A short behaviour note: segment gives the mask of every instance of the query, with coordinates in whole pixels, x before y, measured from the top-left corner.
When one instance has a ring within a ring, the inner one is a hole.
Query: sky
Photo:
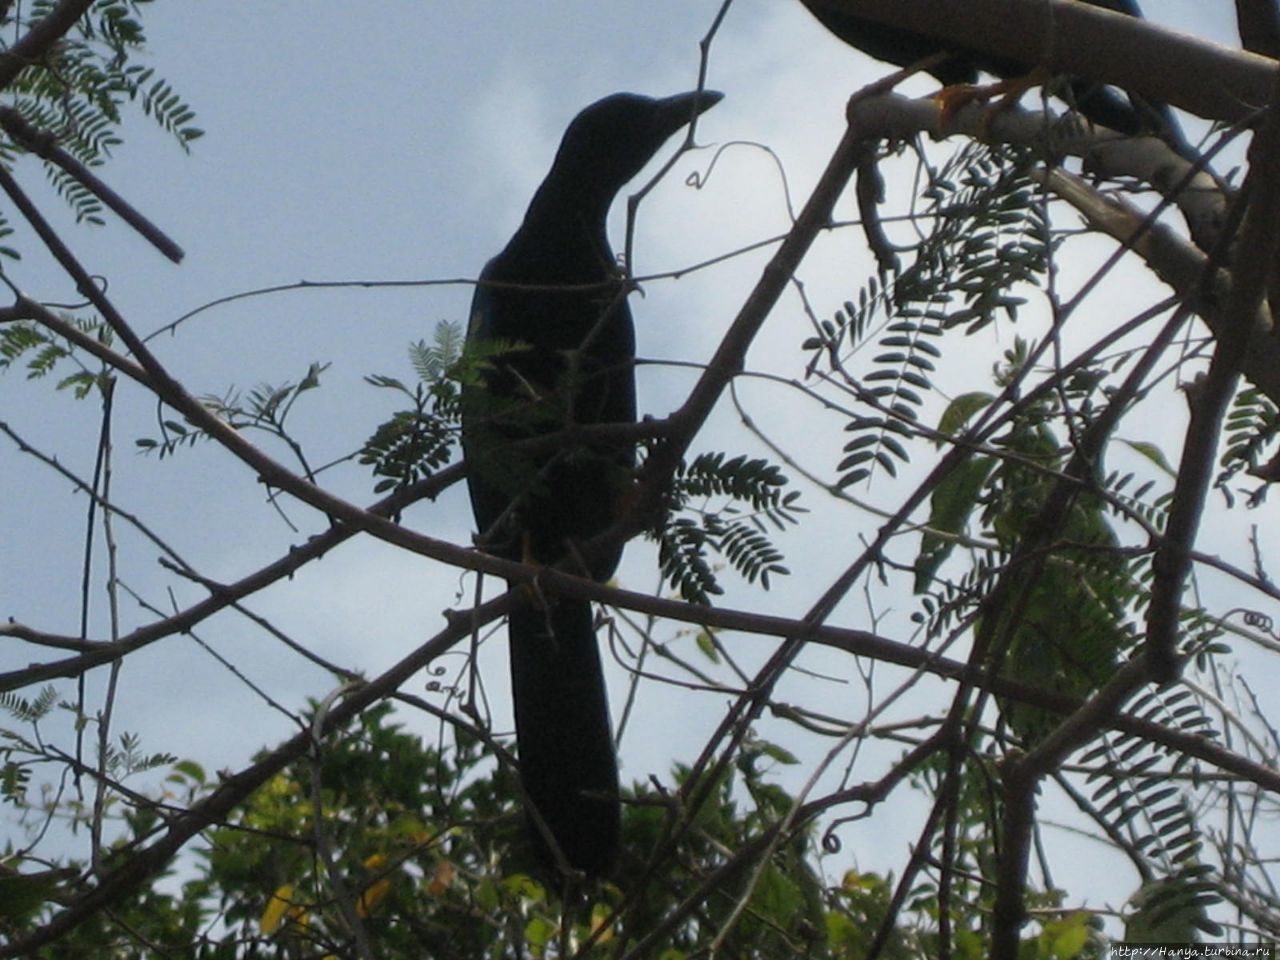
[[[302,281],[436,281],[473,278],[515,229],[567,123],[585,104],[620,89],[662,96],[695,86],[701,39],[719,6],[709,0],[655,0],[649,4],[545,3],[476,2],[323,4],[278,0],[269,4],[159,3],[145,10],[151,64],[190,102],[205,133],[187,157],[146,121],[131,121],[104,179],[185,247],[187,259],[174,267],[119,223],[77,228],[52,199],[44,207],[138,332],[149,333],[220,297]],[[842,132],[843,105],[851,92],[888,71],[833,39],[791,0],[737,0],[711,49],[707,84],[727,95],[699,124],[700,143],[645,202],[638,224],[635,271],[642,276],[697,263],[787,230],[789,202],[799,208]],[[443,320],[464,321],[472,288],[460,283],[279,292],[210,307],[152,342],[157,353],[194,394],[219,394],[300,379],[311,362],[329,363],[320,388],[300,401],[292,423],[314,464],[349,455],[397,405],[395,397],[364,384],[369,373],[412,378],[405,349]],[[113,487],[118,504],[143,516],[167,542],[211,579],[235,580],[325,527],[308,508],[289,503],[277,514],[248,470],[206,445],[159,460],[135,452],[134,439],[157,436],[155,404],[126,384],[117,395]],[[374,675],[437,632],[443,608],[467,604],[473,581],[365,539],[348,544],[250,605],[319,653]],[[173,638],[129,658],[123,670],[114,725],[142,733],[144,746],[231,769],[292,731],[289,722],[187,638]],[[72,634],[78,622],[85,501],[46,469],[0,440],[0,616]],[[767,257],[767,249],[675,280],[650,282],[633,302],[642,357],[705,361]],[[12,373],[0,378],[0,419],[81,476],[91,473],[100,416],[95,407]],[[623,749],[623,777],[634,780],[690,760],[729,696],[691,698],[647,683]],[[874,516],[853,526],[816,521],[778,540],[798,575],[766,595],[734,584],[724,602],[792,616],[802,614],[876,526]],[[239,617],[224,615],[199,628],[201,637],[292,710],[334,685]],[[797,451],[808,467],[831,476],[830,453],[806,441],[841,423],[765,384],[753,384],[743,394],[762,428]],[[860,232],[845,231],[822,238],[800,276],[820,317],[851,296],[871,268]],[[784,695],[855,717],[866,694],[846,658],[816,651],[803,661],[814,675],[784,687]],[[794,290],[783,299],[750,357],[751,366],[798,378],[808,322]],[[121,529],[119,558],[128,584],[156,605],[191,603],[203,592],[160,569],[153,548]],[[1210,39],[1233,43],[1230,0],[1148,0],[1152,19]],[[466,544],[472,525],[461,487],[406,513],[405,522],[431,535]],[[6,271],[29,294],[45,301],[75,302],[75,292],[21,234],[24,260]],[[659,415],[673,408],[697,371],[646,366],[640,373],[640,409]],[[1104,306],[1123,318],[1161,294],[1138,264],[1109,287]],[[900,857],[915,828],[888,837],[850,827],[845,847],[882,870]],[[873,614],[905,617],[912,599],[859,594],[841,607],[836,622],[865,628]],[[761,453],[728,408],[716,413],[703,448]],[[637,590],[657,588],[652,547],[633,543],[619,580]],[[374,500],[368,472],[348,464],[325,475],[325,483],[362,504]],[[490,643],[481,661],[496,717],[506,712],[501,643]],[[102,550],[93,580],[92,636],[107,635]],[[744,665],[759,663],[773,645],[750,636],[732,641]],[[910,488],[881,479],[865,496],[887,506]],[[5,645],[0,670],[24,664],[31,653]],[[35,191],[44,175],[28,157],[17,173]],[[701,190],[685,184],[727,144]],[[617,712],[627,677],[615,667],[609,679]],[[126,601],[123,630],[149,618]],[[623,231],[619,203],[612,220],[615,242]],[[917,78],[907,92],[927,93],[931,82]],[[984,368],[998,354],[983,340]],[[101,703],[101,675],[89,688]],[[814,507],[822,495],[802,486]]]

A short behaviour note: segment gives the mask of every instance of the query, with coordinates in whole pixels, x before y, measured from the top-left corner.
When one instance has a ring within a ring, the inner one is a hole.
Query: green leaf
[[[1170,464],[1158,445],[1145,441],[1132,441],[1121,439],[1120,441],[1151,462],[1168,476],[1176,478],[1176,471]]]
[[[997,463],[993,457],[975,456],[966,459],[959,464],[939,483],[931,498],[931,511],[927,530],[922,537],[920,550],[914,564],[915,576],[913,588],[917,594],[928,592],[935,573],[954,548],[954,537],[963,533],[973,512],[978,507],[978,497]]]
[[[713,663],[720,663],[720,657],[712,636],[708,630],[704,629],[700,629],[697,633],[695,642],[699,650],[707,659]]]
[[[759,747],[762,753],[781,764],[786,765],[798,765],[800,761],[794,754],[779,745],[765,741],[759,742]]]
[[[984,392],[969,392],[956,397],[943,412],[938,423],[938,432],[951,437],[957,436],[963,428],[976,413],[990,405],[995,399],[994,395]],[[940,440],[937,445],[942,446]]]
[[[22,928],[49,901],[55,896],[62,886],[61,878],[50,871],[37,874],[22,874],[0,875],[0,918],[6,928]]]

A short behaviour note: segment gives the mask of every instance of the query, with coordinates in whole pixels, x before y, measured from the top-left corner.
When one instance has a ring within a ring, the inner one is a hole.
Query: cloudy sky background
[[[491,2],[322,4],[280,1],[267,4],[167,3],[145,11],[153,64],[195,108],[206,134],[186,157],[145,121],[133,122],[104,178],[186,247],[187,260],[175,268],[113,219],[102,230],[76,227],[54,201],[44,207],[138,331],[151,332],[215,298],[297,281],[410,281],[472,278],[515,229],[568,121],[582,106],[617,89],[663,95],[694,87],[702,38],[719,3],[666,0],[637,4]],[[786,188],[798,210],[836,143],[848,94],[888,70],[835,41],[791,0],[737,0],[712,48],[708,83],[727,98],[702,118],[699,140],[713,146],[733,141],[700,191],[684,185],[687,173],[707,170],[712,149],[688,154],[641,209],[634,267],[640,276],[688,266],[787,230]],[[152,347],[194,394],[300,379],[311,361],[330,362],[322,387],[301,400],[292,425],[314,465],[348,455],[398,406],[395,396],[362,383],[371,372],[412,378],[404,350],[441,320],[464,321],[472,289],[461,284],[296,291],[243,299],[198,314]],[[286,502],[290,531],[248,470],[207,444],[160,462],[134,453],[134,438],[156,435],[154,402],[125,382],[117,392],[113,499],[141,516],[206,577],[234,581],[326,525],[311,509]],[[467,604],[472,580],[363,539],[346,545],[249,605],[316,652],[373,676],[440,628],[442,608]],[[114,727],[142,733],[144,746],[232,769],[293,731],[289,722],[187,639],[174,637],[127,659]],[[49,631],[77,632],[85,498],[7,442],[0,443],[0,614]],[[674,281],[654,281],[633,302],[643,357],[705,361],[770,253],[766,249]],[[852,558],[877,518],[830,512],[821,494],[802,485],[815,518],[779,541],[797,575],[767,595],[735,588],[724,602],[799,617]],[[623,778],[640,779],[692,759],[730,698],[644,685],[623,753]],[[99,421],[98,409],[13,373],[0,378],[0,419],[83,477],[91,473]],[[200,626],[200,635],[291,710],[327,693],[334,682],[232,613]],[[816,472],[832,478],[839,422],[775,386],[753,384],[742,392],[760,425]],[[860,232],[847,230],[822,238],[800,274],[811,304],[824,317],[854,294],[871,269]],[[782,696],[851,719],[865,709],[866,694],[848,659],[818,651],[803,660],[818,675],[787,684]],[[807,323],[794,290],[781,303],[749,359],[753,367],[798,378]],[[122,576],[155,605],[190,604],[203,594],[157,567],[153,548],[120,529]],[[887,868],[900,861],[919,824],[904,817],[900,830],[849,828],[831,868]],[[1149,0],[1147,14],[1161,23],[1234,46],[1231,0]],[[434,536],[467,543],[472,523],[461,487],[407,513],[405,522]],[[1130,265],[1097,303],[1101,323],[1111,326],[1162,296],[1141,265]],[[76,302],[73,289],[22,234],[23,262],[5,269],[26,292],[45,301]],[[866,628],[874,612],[890,615],[888,635],[903,640],[912,598],[855,593],[835,620]],[[697,371],[646,366],[640,373],[640,408],[659,415],[673,408]],[[497,728],[508,726],[502,643],[489,643],[481,661]],[[725,408],[698,449],[762,453]],[[634,590],[657,587],[652,547],[633,543],[619,579]],[[360,504],[373,500],[368,472],[349,464],[324,475],[325,482]],[[890,509],[910,491],[909,482],[880,477],[857,495]],[[951,349],[975,351],[978,390],[998,352],[995,331]],[[107,636],[101,552],[93,585],[93,638]],[[725,638],[748,667],[773,649],[763,638]],[[0,644],[0,670],[24,666],[37,652],[10,641]],[[1109,248],[1099,245],[1090,260],[1064,269],[1063,284],[1078,284]],[[1259,517],[1235,517],[1214,528],[1239,550],[1240,530]],[[628,679],[616,665],[609,677],[616,714]],[[126,599],[123,631],[150,619]],[[43,175],[29,158],[18,174],[35,191]],[[89,710],[101,703],[101,671],[91,677]],[[1171,442],[1177,417],[1150,429]],[[882,670],[879,694],[903,678]],[[867,764],[852,779],[873,779],[882,766]],[[430,735],[431,721],[410,714],[405,720]],[[906,90],[926,94],[933,84],[920,77]],[[909,562],[914,545],[902,542],[896,558]],[[612,235],[623,235],[619,203]]]

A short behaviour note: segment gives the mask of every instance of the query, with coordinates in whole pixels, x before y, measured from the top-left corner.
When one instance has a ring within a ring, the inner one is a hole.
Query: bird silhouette
[[[472,306],[467,338],[482,357],[478,376],[462,390],[462,441],[468,468],[468,488],[482,548],[505,558],[542,564],[567,563],[569,571],[602,581],[611,576],[621,558],[621,545],[584,558],[575,547],[610,528],[632,483],[635,451],[630,443],[602,439],[579,444],[519,445],[578,425],[632,423],[636,417],[633,323],[622,278],[605,227],[613,199],[675,133],[722,98],[717,92],[699,91],[658,99],[621,92],[586,107],[569,125],[550,170],[533,197],[519,230],[481,272]],[[519,766],[533,843],[544,863],[563,864],[589,875],[606,875],[615,859],[620,828],[617,767],[601,663],[589,601],[540,595],[535,588],[522,591],[509,615],[508,631]]]

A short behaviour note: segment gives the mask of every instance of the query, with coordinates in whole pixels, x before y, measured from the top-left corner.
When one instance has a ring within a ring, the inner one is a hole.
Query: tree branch
[[[48,16],[34,25],[7,51],[0,54],[0,89],[8,87],[23,69],[39,61],[75,24],[93,5],[94,0],[61,0]]]
[[[119,195],[86,166],[58,145],[54,134],[36,129],[15,109],[0,104],[0,126],[18,146],[56,165],[87,188],[109,208],[164,255],[176,264],[182,261],[184,253],[181,247]]]
[[[1277,62],[1249,53],[1241,52],[1089,4],[1065,0],[967,0],[963,3],[939,3],[934,0],[810,0],[812,4],[934,37],[954,45],[1046,67],[1054,73],[1068,73],[1102,81],[1181,108],[1205,118],[1236,122],[1269,101],[1277,69]]]
[[[1278,73],[1269,112],[1252,145],[1246,191],[1248,201],[1238,249],[1245,252],[1235,262],[1231,290],[1210,368],[1194,400],[1165,533],[1153,560],[1154,575],[1147,620],[1147,651],[1152,678],[1160,682],[1173,681],[1180,669],[1177,652],[1178,616],[1184,581],[1190,569],[1189,550],[1194,542],[1210,481],[1223,419],[1237,386],[1241,370],[1256,345],[1275,341],[1257,321],[1280,250],[1280,77]]]

